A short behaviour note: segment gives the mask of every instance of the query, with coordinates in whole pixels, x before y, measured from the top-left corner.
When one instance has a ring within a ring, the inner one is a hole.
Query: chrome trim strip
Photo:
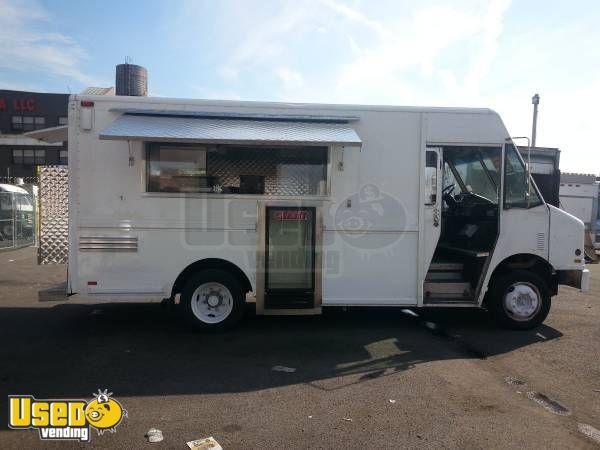
[[[91,251],[134,252],[138,251],[138,237],[104,237],[94,236],[92,237],[80,237],[79,246],[79,251]]]

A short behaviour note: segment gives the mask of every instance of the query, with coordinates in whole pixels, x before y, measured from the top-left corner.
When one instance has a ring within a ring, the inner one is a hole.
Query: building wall
[[[49,165],[60,164],[60,150],[67,150],[66,143],[59,145],[50,145],[22,136],[23,132],[63,125],[68,115],[68,94],[58,94],[3,90],[0,90],[0,180],[7,181],[6,177],[36,177],[37,165]],[[37,150],[39,155],[43,154],[43,164],[27,161],[22,162],[14,158],[12,150]]]
[[[60,157],[60,150],[66,150],[66,146],[48,146],[26,145],[0,145],[0,179],[7,177],[22,177],[24,178],[35,177],[37,173],[37,164],[14,163],[13,158],[13,150],[43,150],[45,153],[44,164],[38,165],[57,165],[61,164]]]

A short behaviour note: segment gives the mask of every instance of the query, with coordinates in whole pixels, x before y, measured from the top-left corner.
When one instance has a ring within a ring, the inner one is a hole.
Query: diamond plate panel
[[[361,145],[362,141],[350,124],[298,122],[257,120],[204,119],[185,117],[163,117],[123,114],[100,132],[100,139],[115,139],[152,140],[240,144],[249,143],[284,144],[288,143],[299,144],[332,144]]]
[[[39,193],[40,211],[38,264],[65,264],[68,260],[68,168],[64,166],[44,166],[39,168]]]
[[[240,175],[256,175],[264,177],[264,195],[286,195],[290,196],[321,195],[319,191],[320,182],[325,182],[324,166],[319,164],[309,164],[296,158],[282,158],[281,153],[273,150],[265,150],[261,152],[253,152],[252,158],[236,158],[210,151],[207,156],[207,164],[210,175],[218,178],[218,183],[225,187],[240,188]]]

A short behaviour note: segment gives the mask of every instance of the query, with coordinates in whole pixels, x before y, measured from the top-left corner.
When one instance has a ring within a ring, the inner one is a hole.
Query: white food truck
[[[586,290],[590,281],[583,257],[584,229],[580,220],[543,202],[499,115],[489,109],[396,107],[212,101],[138,97],[72,95],[69,106],[69,293],[95,301],[160,301],[168,298],[180,306],[189,321],[202,330],[221,330],[240,320],[247,302],[256,302],[256,314],[319,314],[326,306],[485,307],[504,326],[525,330],[543,322],[560,283]]]

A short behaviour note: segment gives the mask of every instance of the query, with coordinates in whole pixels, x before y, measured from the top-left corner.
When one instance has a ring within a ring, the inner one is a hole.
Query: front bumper
[[[587,268],[582,271],[581,280],[581,284],[580,289],[582,292],[586,292],[589,290],[590,280],[590,272]]]
[[[590,270],[583,268],[585,269],[573,270],[561,270],[557,271],[558,279],[558,284],[565,285],[580,289],[582,292],[586,292],[589,290],[590,278]]]

